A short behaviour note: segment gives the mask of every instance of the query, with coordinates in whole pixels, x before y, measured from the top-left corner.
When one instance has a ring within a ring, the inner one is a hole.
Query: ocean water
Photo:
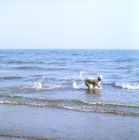
[[[112,140],[137,140],[139,137],[139,50],[0,50],[0,139],[5,140],[39,139],[70,140],[105,140],[103,139]],[[102,87],[94,90],[88,91],[83,81],[88,77],[96,79],[99,75],[103,75],[101,86]]]

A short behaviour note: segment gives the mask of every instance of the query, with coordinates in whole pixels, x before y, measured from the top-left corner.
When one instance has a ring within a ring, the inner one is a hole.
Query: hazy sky
[[[139,49],[139,0],[0,0],[0,49],[14,48],[15,49],[51,49],[115,49]]]

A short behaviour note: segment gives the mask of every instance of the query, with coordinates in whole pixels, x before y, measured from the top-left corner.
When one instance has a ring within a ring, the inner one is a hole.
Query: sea
[[[6,50],[0,50],[0,140],[138,140],[139,138],[139,50],[86,50],[54,49],[46,50],[36,49],[32,50],[28,49]],[[100,75],[103,77],[101,87],[89,91],[84,83],[86,78],[97,79]]]

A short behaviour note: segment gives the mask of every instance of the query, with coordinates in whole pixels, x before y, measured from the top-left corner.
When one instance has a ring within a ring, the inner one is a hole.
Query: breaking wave
[[[56,108],[69,110],[76,111],[84,112],[101,113],[115,114],[119,115],[134,116],[139,116],[139,110],[138,112],[139,106],[139,105],[135,104],[129,104],[119,103],[101,102],[93,102],[81,100],[75,99],[58,99],[50,98],[40,97],[36,97],[32,99],[29,97],[25,97],[23,98],[19,96],[13,95],[15,96],[8,96],[12,98],[5,99],[7,100],[0,101],[0,104],[18,105],[22,105],[34,107],[54,107]],[[15,100],[13,100],[13,98],[18,98]]]
[[[139,90],[139,85],[134,85],[136,84],[132,85],[127,83],[115,83],[115,86],[120,88],[134,90]]]

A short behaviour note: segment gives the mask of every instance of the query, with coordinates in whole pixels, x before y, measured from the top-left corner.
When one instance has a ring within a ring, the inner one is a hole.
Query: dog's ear
[[[103,79],[99,76],[98,75],[98,80],[101,81]]]
[[[97,77],[101,79],[104,77],[101,75],[99,76]]]

